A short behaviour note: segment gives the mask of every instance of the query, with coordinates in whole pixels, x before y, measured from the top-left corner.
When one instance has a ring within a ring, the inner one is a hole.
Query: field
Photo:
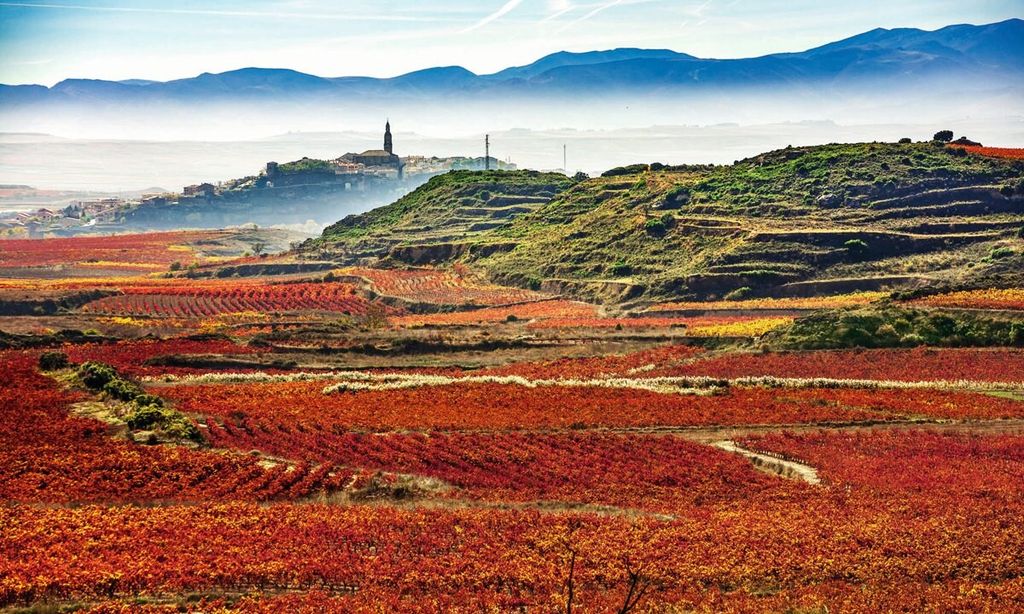
[[[720,258],[714,278],[679,265],[675,278],[652,271],[667,252],[644,245],[630,262],[619,263],[595,285],[572,277],[595,255],[585,249],[551,267],[538,228],[576,206],[579,217],[634,198],[660,204],[678,176],[721,209],[678,213],[677,223],[702,225],[684,238],[642,231],[648,242],[690,241],[707,232],[757,263],[782,244],[801,251],[818,236],[756,239],[724,229],[721,208],[753,207],[723,169],[633,172],[574,183],[553,174],[478,174],[447,175],[387,208],[337,224],[311,251],[247,257],[239,231],[3,242],[0,251],[0,610],[35,612],[783,612],[1024,611],[1024,321],[1012,261],[981,250],[978,268],[1007,273],[999,284],[864,287],[815,278],[803,286],[796,275],[770,283]],[[912,145],[904,153],[923,165],[950,157],[961,173],[984,172],[1003,182],[1007,168],[930,145]],[[759,170],[740,168],[752,185],[810,154],[799,150],[770,156]],[[871,267],[831,244],[813,257],[852,275]],[[457,244],[479,225],[499,224],[500,241]],[[917,206],[903,193],[887,206],[851,208],[854,217]],[[975,200],[1001,204],[986,188]]]

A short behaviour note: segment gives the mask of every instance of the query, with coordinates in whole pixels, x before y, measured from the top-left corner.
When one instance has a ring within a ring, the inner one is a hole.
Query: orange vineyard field
[[[0,339],[0,610],[16,612],[635,612],[1024,612],[1024,349],[1014,343],[971,345],[965,333],[946,346],[804,349],[784,345],[786,335],[835,312],[844,328],[876,306],[941,317],[928,326],[950,326],[956,313],[997,314],[1015,324],[1021,298],[1015,289],[948,292],[908,300],[873,291],[828,296],[611,305],[497,285],[467,268],[339,268],[276,256],[227,258],[191,251],[204,233],[158,233],[96,240],[0,241]]]

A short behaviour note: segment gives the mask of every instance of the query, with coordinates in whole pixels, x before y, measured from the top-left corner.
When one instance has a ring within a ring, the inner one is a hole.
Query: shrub
[[[843,246],[852,257],[860,258],[866,255],[868,251],[868,244],[864,241],[860,239],[851,239],[844,242]]]
[[[933,140],[935,141],[947,143],[953,140],[954,134],[951,130],[941,130],[933,135]]]
[[[745,298],[750,294],[752,290],[750,287],[744,286],[731,291],[726,294],[723,298],[728,301],[741,300]]]
[[[912,143],[912,139],[908,137],[904,137],[898,140],[899,144],[908,144]]]
[[[624,261],[620,260],[613,263],[610,268],[610,274],[617,276],[626,276],[632,274],[632,267]]]
[[[64,352],[56,351],[46,351],[41,354],[39,358],[39,368],[43,371],[52,371],[65,368],[69,366],[68,356]]]
[[[992,249],[989,255],[989,259],[994,260],[998,260],[1008,258],[1016,254],[1015,250],[1009,247],[1004,246],[1002,247],[997,247]]]
[[[667,228],[664,222],[660,219],[648,219],[644,226],[646,233],[653,235],[661,235],[666,232]]]
[[[665,197],[660,206],[663,209],[678,209],[684,206],[690,202],[692,196],[690,190],[684,186],[679,186],[666,193]]]
[[[118,377],[115,371],[112,367],[101,363],[89,361],[82,364],[77,371],[78,376],[86,387],[95,390],[100,390],[108,383]]]
[[[590,175],[584,172],[580,171],[573,175],[572,179],[577,182],[581,182],[590,179]]]
[[[116,377],[109,381],[102,387],[102,391],[112,397],[122,401],[132,401],[144,393],[138,386],[133,383],[123,379]]]
[[[125,419],[127,425],[132,429],[147,429],[155,425],[163,420],[163,410],[161,407],[152,405],[138,405]]]
[[[179,261],[175,261],[170,264],[169,269],[171,272],[175,272],[181,270],[182,268],[182,263]]]

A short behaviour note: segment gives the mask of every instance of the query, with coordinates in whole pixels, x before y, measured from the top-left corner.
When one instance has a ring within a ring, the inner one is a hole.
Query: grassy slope
[[[362,214],[349,216],[327,228],[315,244],[319,247],[328,247],[361,256],[384,256],[394,245],[408,245],[471,241],[498,227],[508,224],[517,216],[533,210],[573,183],[562,174],[527,171],[453,171],[431,179],[424,185],[393,203]]]
[[[1024,163],[968,155],[929,143],[897,144],[868,143],[792,148],[771,152],[727,166],[680,167],[650,171],[645,166],[575,184],[561,175],[530,172],[454,172],[439,177],[394,204],[333,224],[315,244],[318,249],[332,248],[348,257],[384,256],[396,245],[433,245],[449,243],[499,244],[516,248],[452,253],[506,283],[533,287],[545,282],[581,296],[618,301],[637,299],[648,301],[682,297],[715,298],[746,288],[749,295],[799,295],[936,283],[963,284],[991,269],[1019,270],[1024,246],[1016,234],[1024,224]],[[998,261],[989,257],[1000,246],[1011,253]],[[1007,185],[1017,191],[1011,200],[998,192]]]
[[[753,294],[811,294],[826,288],[807,284],[781,286],[809,280],[869,277],[860,286],[899,284],[910,280],[877,281],[886,277],[932,277],[969,276],[971,268],[983,267],[985,258],[997,244],[1024,251],[1015,234],[1024,223],[1024,204],[1019,195],[1012,201],[997,194],[1004,185],[1017,186],[1024,174],[1024,164],[960,154],[928,143],[831,145],[775,151],[728,166],[648,171],[591,180],[568,190],[544,207],[493,233],[496,240],[514,239],[520,244],[515,250],[475,260],[495,277],[520,284],[550,279],[602,280],[636,284],[644,299],[653,300],[670,296],[716,297],[747,286]]]

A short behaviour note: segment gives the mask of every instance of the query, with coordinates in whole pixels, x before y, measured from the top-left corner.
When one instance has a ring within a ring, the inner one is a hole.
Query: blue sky
[[[545,54],[563,49],[577,51],[623,47],[669,48],[704,57],[744,57],[783,51],[797,51],[878,27],[915,27],[931,29],[955,23],[987,23],[1024,15],[1024,0],[463,0],[425,0],[402,2],[383,0],[180,0],[173,2],[114,0],[27,0],[23,2],[0,2],[0,83],[54,83],[67,77],[112,79],[141,78],[165,80],[250,66],[291,68],[324,76],[362,75],[391,76],[428,66],[461,65],[480,74],[530,62]]]

